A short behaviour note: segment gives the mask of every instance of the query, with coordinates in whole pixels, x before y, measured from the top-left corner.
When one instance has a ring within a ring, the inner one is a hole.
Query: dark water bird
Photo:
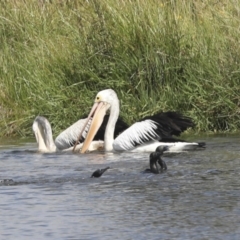
[[[107,167],[103,169],[99,169],[93,172],[91,176],[91,178],[97,178],[101,177],[104,172],[110,168],[111,167]]]
[[[147,169],[143,172],[148,172],[152,173],[157,174],[163,171],[167,170],[167,166],[165,162],[161,157],[165,151],[168,151],[169,147],[167,146],[162,146],[162,145],[157,147],[156,151],[151,153],[149,159],[150,169]]]

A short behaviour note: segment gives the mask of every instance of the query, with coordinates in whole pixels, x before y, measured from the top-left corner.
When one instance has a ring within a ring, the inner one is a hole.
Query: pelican
[[[50,152],[67,151],[71,151],[75,148],[73,146],[77,140],[80,132],[82,129],[81,136],[84,139],[86,136],[86,132],[91,122],[91,119],[88,120],[86,125],[86,119],[81,119],[76,122],[61,133],[56,137],[55,142],[53,139],[51,124],[49,122],[45,117],[41,116],[37,116],[34,121],[32,127],[36,140],[38,144],[38,151],[44,153]],[[89,151],[93,151],[98,149],[103,148],[103,143],[105,127],[109,117],[107,114],[99,130],[89,148]],[[115,137],[129,126],[125,122],[120,119],[118,119],[117,123],[117,127],[115,133]],[[76,151],[80,151],[82,144],[82,140],[81,138],[77,145]]]
[[[171,136],[174,135],[178,136],[188,128],[194,126],[194,124],[190,118],[186,117],[179,113],[175,112],[165,112],[157,114],[151,117],[147,117],[138,122],[135,123],[124,131],[114,139],[114,131],[120,110],[119,104],[119,100],[115,91],[111,89],[107,89],[99,92],[95,98],[95,102],[86,121],[86,126],[89,119],[92,119],[86,138],[81,149],[81,154],[87,151],[97,131],[100,126],[107,111],[111,112],[110,113],[104,136],[104,147],[105,151],[120,151],[143,152],[154,152],[157,147],[161,145],[169,147],[169,152],[183,151],[202,148],[205,148],[205,143],[189,142],[179,141]],[[167,142],[159,142],[162,140]]]

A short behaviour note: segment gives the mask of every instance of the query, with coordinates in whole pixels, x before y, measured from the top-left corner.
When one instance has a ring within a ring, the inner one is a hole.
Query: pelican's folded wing
[[[137,146],[154,140],[158,140],[161,138],[158,132],[158,124],[155,122],[151,120],[144,120],[146,121],[137,122],[131,126],[117,137],[114,141],[113,144],[113,149],[117,151],[125,151],[130,150]]]
[[[84,126],[85,122],[88,119],[80,119],[72,125],[62,132],[56,137],[55,142],[56,145],[59,150],[63,150],[68,148],[74,145],[78,138],[81,131]],[[85,139],[87,131],[88,131],[91,121],[90,119],[85,129],[82,134],[83,139]],[[82,140],[79,141],[82,142]]]

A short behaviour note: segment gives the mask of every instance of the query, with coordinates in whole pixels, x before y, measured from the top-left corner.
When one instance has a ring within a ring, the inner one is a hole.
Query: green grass
[[[135,0],[117,1],[113,0],[65,1],[18,1],[0,2],[0,114],[0,136],[32,136],[31,125],[36,115],[46,116],[52,124],[54,133],[58,133],[89,111],[96,93],[102,89],[111,88],[116,90],[121,100],[122,117],[129,123],[158,111],[176,110],[194,118],[196,125],[195,132],[236,132],[240,127],[240,43],[240,4],[234,0],[210,1],[183,1]]]

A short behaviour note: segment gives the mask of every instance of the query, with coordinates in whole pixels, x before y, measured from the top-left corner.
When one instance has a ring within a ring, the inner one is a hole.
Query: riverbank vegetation
[[[32,1],[17,0],[13,1],[1,1],[0,6],[0,89],[0,136],[32,136],[31,126],[35,116],[42,115],[50,119],[55,135],[90,111],[96,92],[110,87],[116,90],[121,101],[121,116],[129,123],[158,111],[177,110],[193,118],[196,123],[195,132],[233,132],[240,129],[240,9],[240,2],[232,0],[207,1],[189,0],[178,1],[140,0],[60,0],[56,1],[38,0]]]

